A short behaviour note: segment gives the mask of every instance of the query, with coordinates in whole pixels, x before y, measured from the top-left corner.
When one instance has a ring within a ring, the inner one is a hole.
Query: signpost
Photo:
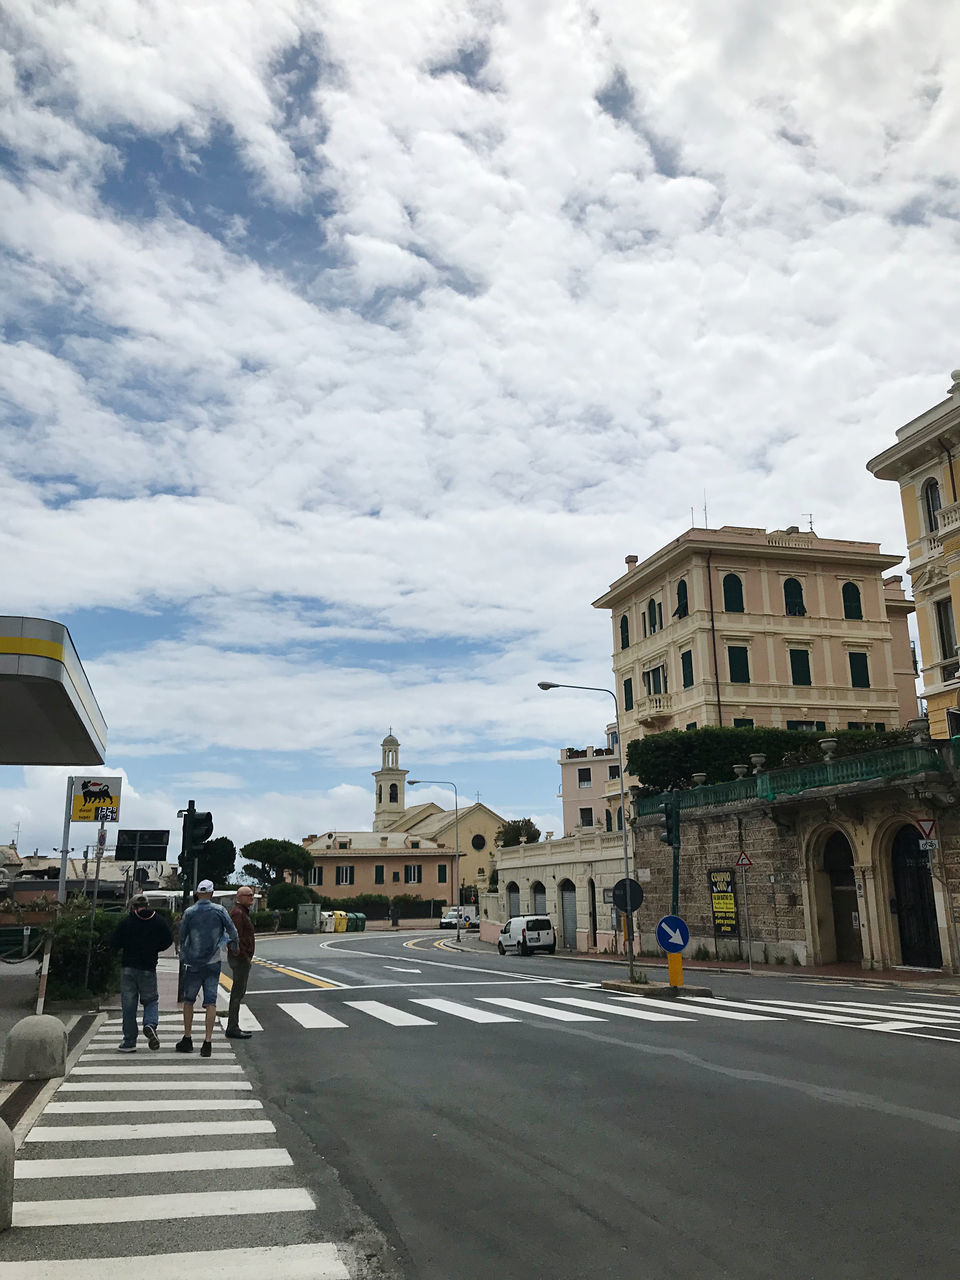
[[[635,879],[629,878],[621,878],[614,886],[612,892],[612,901],[614,905],[621,913],[624,924],[624,933],[625,951],[631,952],[630,942],[633,938],[633,912],[639,909],[642,904],[644,896],[643,889]]]
[[[103,833],[105,822],[118,822],[122,779],[118,777],[99,777],[88,775],[67,777],[60,873],[58,888],[58,904],[62,906],[66,900],[66,885],[71,821],[99,822]],[[105,833],[102,846],[98,841],[98,848],[101,856],[105,842]]]
[[[748,969],[752,974],[752,946],[750,920],[745,877],[745,869],[754,864],[745,851],[741,850],[735,865],[741,869],[742,897],[746,927],[748,958]]]
[[[668,975],[670,987],[683,987],[683,977],[681,953],[689,943],[690,938],[689,929],[685,921],[677,915],[669,915],[662,918],[657,924],[656,933],[657,942],[668,955]]]

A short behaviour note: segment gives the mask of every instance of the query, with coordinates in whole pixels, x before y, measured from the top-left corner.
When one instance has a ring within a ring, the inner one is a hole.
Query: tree
[[[519,845],[522,841],[531,844],[539,842],[541,833],[539,829],[528,816],[520,819],[505,821],[495,836],[495,841],[502,846],[509,847]]]
[[[240,855],[247,860],[242,869],[244,874],[264,886],[283,883],[286,871],[296,876],[305,876],[313,864],[313,858],[302,845],[284,839],[264,838],[249,843],[241,848]]]
[[[201,847],[198,857],[197,882],[206,879],[211,879],[217,888],[225,887],[229,878],[234,872],[237,852],[233,841],[226,837],[219,837],[205,842]],[[181,868],[180,876],[182,885],[184,872],[183,861],[185,855],[181,854],[179,860]],[[191,859],[188,853],[187,858],[188,873],[192,873]]]
[[[267,900],[267,908],[271,910],[275,909],[284,910],[295,909],[302,903],[310,903],[317,900],[317,896],[312,890],[305,886],[283,882],[272,885],[268,891]]]

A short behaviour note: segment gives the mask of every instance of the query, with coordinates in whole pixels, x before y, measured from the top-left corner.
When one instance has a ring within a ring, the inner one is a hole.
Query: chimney
[[[638,561],[638,557],[635,555],[629,555],[625,557],[625,563],[627,566],[628,572],[636,568]]]

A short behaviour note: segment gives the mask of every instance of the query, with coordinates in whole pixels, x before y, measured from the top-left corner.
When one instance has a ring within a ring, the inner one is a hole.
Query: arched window
[[[377,803],[380,804],[382,803],[382,785],[378,785],[377,792]]]
[[[625,613],[620,620],[620,642],[622,650],[627,649],[630,643],[629,634],[629,622],[628,617]]]
[[[784,581],[783,588],[785,612],[787,616],[804,616],[806,612],[803,599],[803,589],[799,581],[793,578],[789,578]]]
[[[724,610],[730,612],[744,613],[743,589],[741,579],[735,573],[729,573],[722,578]]]
[[[688,598],[688,591],[686,581],[681,579],[677,584],[676,592],[677,606],[673,615],[676,618],[681,619],[687,617],[689,613]]]
[[[612,815],[610,810],[608,807],[605,811],[605,828],[607,832],[612,832],[613,827],[612,822]]]
[[[656,600],[650,599],[647,610],[649,634],[654,634],[658,629],[658,618]]]
[[[939,485],[935,479],[928,479],[923,487],[924,508],[927,528],[928,532],[933,533],[937,531],[939,526],[939,519],[938,514],[941,507],[941,499]]]
[[[842,591],[843,611],[845,619],[863,619],[860,590],[857,585],[851,582],[843,583]]]
[[[623,811],[622,806],[618,806],[617,813],[617,830],[622,832],[623,828]]]
[[[398,784],[394,783],[391,783],[389,789],[389,803],[398,803]]]

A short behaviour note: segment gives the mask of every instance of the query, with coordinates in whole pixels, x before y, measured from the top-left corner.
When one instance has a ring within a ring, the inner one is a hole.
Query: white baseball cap
[[[212,892],[214,889],[214,885],[212,881],[208,879],[204,879],[197,885],[197,893],[203,893]]]

